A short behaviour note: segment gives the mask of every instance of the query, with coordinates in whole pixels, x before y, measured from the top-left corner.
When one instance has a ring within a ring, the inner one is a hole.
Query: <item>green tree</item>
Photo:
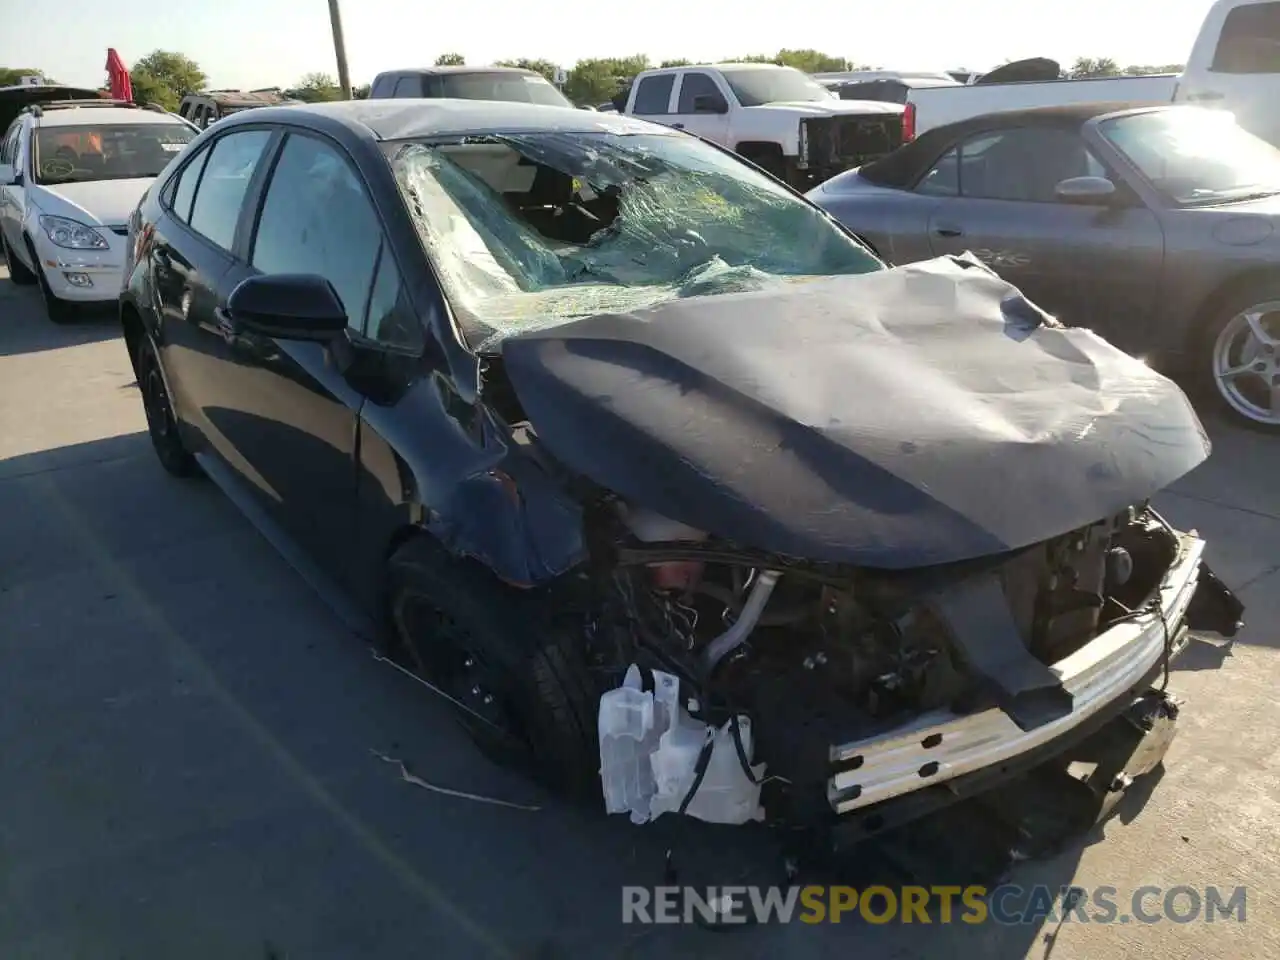
[[[838,72],[850,69],[849,63],[845,58],[832,56],[813,49],[780,49],[774,60],[779,64],[793,67],[807,73],[830,72]]]
[[[1120,74],[1120,69],[1114,60],[1110,58],[1097,58],[1079,57],[1069,71],[1070,77],[1078,79],[1100,77],[1115,76]]]
[[[435,66],[464,66],[466,62],[464,56],[458,53],[445,53],[437,57],[435,61]]]
[[[512,67],[529,70],[540,74],[550,82],[554,82],[557,69],[557,65],[546,59],[540,59],[518,58],[520,59],[498,61],[497,66]]]
[[[1166,64],[1164,65],[1132,65],[1124,68],[1123,73],[1128,76],[1139,76],[1161,74],[1177,74],[1183,72],[1185,64]]]
[[[776,57],[760,54],[751,54],[745,56],[730,58],[719,62],[722,63],[776,63]]]
[[[207,77],[195,61],[180,52],[157,50],[138,61],[130,71],[135,100],[141,103],[154,102],[172,111],[177,110],[183,95],[205,89]]]
[[[293,97],[308,102],[321,102],[334,101],[342,99],[341,90],[332,75],[322,72],[312,72],[303,76],[295,87],[290,92]]]
[[[353,99],[358,100],[368,99],[371,92],[371,84],[364,84],[359,86],[353,87]]]
[[[45,83],[52,82],[41,70],[34,68],[6,68],[0,67],[0,86],[6,86],[17,85],[21,77],[26,76],[40,76]]]
[[[691,61],[684,59],[673,59],[671,60],[664,60],[659,64],[660,68],[671,68],[687,66],[691,65]]]
[[[638,73],[650,68],[649,60],[644,54],[621,58],[594,58],[579,61],[569,72],[564,89],[565,95],[576,103],[595,104],[611,98],[618,90],[631,82]]]

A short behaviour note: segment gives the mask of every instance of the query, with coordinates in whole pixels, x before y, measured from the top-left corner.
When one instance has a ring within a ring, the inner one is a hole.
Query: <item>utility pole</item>
[[[339,85],[343,99],[352,100],[352,93],[346,55],[339,5],[339,0],[328,0],[332,32],[336,56]]]

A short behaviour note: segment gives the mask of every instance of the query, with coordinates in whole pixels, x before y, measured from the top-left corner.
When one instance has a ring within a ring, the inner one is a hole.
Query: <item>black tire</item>
[[[144,336],[140,340],[135,361],[135,369],[148,423],[148,430],[154,450],[164,469],[175,477],[186,478],[199,475],[201,471],[197,462],[182,442],[158,358],[150,341]]]
[[[1238,424],[1272,433],[1280,432],[1280,403],[1271,402],[1273,395],[1280,391],[1280,342],[1266,343],[1258,340],[1244,316],[1260,307],[1259,324],[1272,339],[1280,340],[1280,280],[1267,280],[1242,288],[1216,307],[1204,320],[1190,362],[1192,366],[1191,376],[1197,393]],[[1233,377],[1221,376],[1226,370],[1249,368]]]
[[[75,304],[60,299],[53,294],[33,246],[28,242],[28,247],[33,262],[36,266],[36,276],[47,316],[52,323],[60,325],[71,323],[78,317],[79,311]]]
[[[399,547],[389,562],[389,626],[394,653],[415,673],[497,726],[455,707],[458,720],[483,753],[501,762],[523,768],[548,786],[579,801],[600,802],[597,723],[598,693],[587,669],[582,651],[582,628],[563,618],[557,625],[556,612],[541,593],[506,587],[477,562],[453,556],[424,534]]]
[[[14,256],[8,245],[0,234],[0,248],[3,252],[4,261],[8,272],[10,281],[14,284],[20,286],[28,286],[36,283],[36,275],[21,262],[18,258]]]

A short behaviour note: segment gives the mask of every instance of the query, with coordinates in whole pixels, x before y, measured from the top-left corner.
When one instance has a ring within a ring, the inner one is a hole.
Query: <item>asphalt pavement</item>
[[[715,934],[690,926],[622,926],[621,885],[661,883],[670,830],[568,808],[475,754],[444,710],[411,681],[375,660],[210,483],[171,480],[152,456],[134,377],[111,315],[54,328],[30,290],[15,288],[0,270],[0,956],[6,960],[186,960],[363,958],[844,957],[1262,958],[1280,956],[1280,702],[1280,483],[1280,440],[1209,421],[1215,454],[1158,502],[1172,521],[1206,535],[1217,571],[1248,602],[1248,628],[1234,644],[1196,639],[1173,677],[1172,691],[1184,700],[1180,732],[1148,797],[1059,857],[1018,866],[1014,883],[1116,887],[1122,900],[1140,886],[1247,887],[1247,919],[1206,923],[868,924],[768,926]],[[755,834],[714,831],[680,838],[748,875],[769,851]]]

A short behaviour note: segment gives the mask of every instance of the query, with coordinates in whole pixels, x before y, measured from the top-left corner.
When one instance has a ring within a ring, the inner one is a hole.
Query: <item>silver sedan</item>
[[[1249,424],[1280,429],[1280,150],[1242,130],[1227,113],[1190,107],[1130,108],[1096,104],[992,114],[933,129],[884,159],[833,178],[807,194],[890,262],[905,263],[969,250],[1066,323],[1090,327],[1121,348],[1191,380]]]

